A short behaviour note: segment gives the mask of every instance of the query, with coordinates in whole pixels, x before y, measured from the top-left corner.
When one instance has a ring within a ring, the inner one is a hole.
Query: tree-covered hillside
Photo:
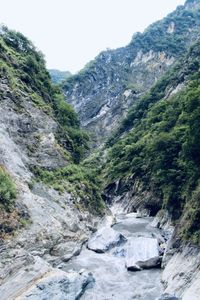
[[[200,156],[199,154],[200,144],[200,41],[190,48],[190,52],[170,71],[142,98],[138,104],[133,107],[115,135],[108,141],[109,149],[109,157],[107,163],[107,182],[111,183],[120,179],[123,183],[139,181],[145,191],[150,191],[155,198],[159,198],[160,202],[157,209],[165,208],[169,211],[175,222],[180,222],[181,225],[179,229],[182,237],[191,240],[196,243],[200,243],[200,232],[199,228],[200,220]]]
[[[64,97],[58,86],[53,85],[49,74],[46,69],[43,54],[37,50],[31,42],[19,32],[9,30],[4,25],[0,29],[0,100],[1,128],[3,128],[3,138],[7,132],[8,137],[21,148],[22,156],[26,156],[26,166],[35,176],[29,184],[33,186],[35,181],[40,181],[53,188],[61,193],[68,192],[72,194],[75,202],[78,200],[77,205],[87,209],[95,213],[101,213],[102,204],[98,180],[92,175],[92,171],[80,166],[80,162],[85,156],[88,149],[88,136],[84,131],[80,129],[78,117],[71,106],[64,101]],[[9,210],[13,203],[12,199],[16,198],[18,189],[4,165],[4,155],[0,160],[0,205]]]

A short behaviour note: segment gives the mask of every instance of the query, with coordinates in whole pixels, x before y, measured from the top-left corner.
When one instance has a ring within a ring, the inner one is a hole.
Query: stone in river
[[[161,267],[162,258],[161,256],[157,256],[152,258],[151,258],[145,261],[142,261],[138,262],[140,267],[140,268],[145,269],[153,268],[157,268]]]
[[[104,227],[96,232],[89,241],[87,246],[88,248],[89,249],[94,251],[98,253],[104,253],[112,248],[121,244],[124,242],[126,242],[126,238],[121,234],[109,227]]]
[[[130,240],[129,241],[127,246],[127,250],[126,265],[127,269],[131,271],[136,271],[147,268],[159,267],[161,264],[161,259],[159,256],[158,243],[157,239],[151,238],[141,237],[137,237]]]
[[[181,299],[176,297],[176,296],[171,295],[167,293],[166,293],[162,295],[158,298],[155,300],[178,300]]]

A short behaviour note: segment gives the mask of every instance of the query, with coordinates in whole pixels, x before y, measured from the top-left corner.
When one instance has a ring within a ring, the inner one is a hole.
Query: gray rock
[[[22,300],[27,300],[25,299],[34,300],[48,299],[55,300],[70,300],[79,299],[84,293],[87,288],[92,287],[94,280],[92,274],[86,272],[81,274],[77,273],[70,273],[66,274],[66,273],[62,271],[56,272],[47,277],[42,279],[38,282],[29,290],[23,294],[20,298]]]
[[[1,262],[6,263],[6,267],[0,266],[0,299],[5,300],[18,299],[23,300],[27,299],[36,300],[48,299],[57,300],[72,300],[77,299],[84,293],[87,288],[91,287],[94,282],[92,274],[85,271],[75,272],[67,272],[54,268],[40,257],[33,256],[22,250],[16,251],[16,250],[7,254]]]
[[[158,244],[157,239],[142,237],[137,237],[132,239],[128,241],[127,249],[126,266],[128,270],[133,271],[141,270],[143,268],[150,268],[157,267],[159,266],[161,262],[161,258],[159,257]]]
[[[107,251],[115,246],[119,245],[125,242],[126,242],[126,238],[121,234],[109,227],[104,227],[96,232],[89,241],[87,246],[88,248],[89,249],[94,251],[98,253],[103,253]]]
[[[67,241],[62,243],[61,243],[55,246],[51,251],[51,255],[58,256],[64,256],[64,255],[76,253],[77,251],[81,250],[81,244],[75,241]]]
[[[140,268],[144,269],[155,268],[161,267],[162,257],[160,256],[156,256],[158,257],[154,257],[149,259],[145,261],[140,261],[136,264],[138,264]]]
[[[118,125],[120,120],[126,116],[128,110],[148,88],[154,84],[159,76],[166,72],[169,67],[174,62],[174,58],[165,53],[159,52],[154,52],[150,46],[148,50],[145,50],[135,44],[133,39],[132,45],[114,50],[105,51],[99,54],[91,65],[83,71],[80,76],[78,74],[70,78],[63,86],[63,91],[67,102],[71,103],[79,116],[82,126],[92,133],[95,138],[95,143],[100,144]],[[130,87],[127,86],[130,81]]]
[[[158,298],[155,300],[180,300],[180,298],[178,298],[175,296],[171,295],[167,293],[166,293],[162,295]]]
[[[199,270],[200,260],[200,247],[193,247],[190,245],[185,245],[178,249],[167,249],[166,252],[173,251],[170,255],[171,257],[167,262],[162,274],[162,279],[165,289],[165,293],[172,294],[174,293],[179,296],[184,300],[199,300],[200,290],[200,274]]]

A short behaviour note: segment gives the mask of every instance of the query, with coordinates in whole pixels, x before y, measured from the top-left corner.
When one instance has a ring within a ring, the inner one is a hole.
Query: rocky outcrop
[[[56,137],[58,129],[58,124],[47,114],[35,104],[32,98],[25,94],[20,96],[20,98],[16,97],[12,89],[10,88],[6,79],[1,79],[0,86],[0,90],[2,94],[0,105],[0,121],[1,129],[0,133],[2,142],[1,145],[1,154],[2,152],[0,163],[5,165],[7,169],[24,179],[29,180],[31,176],[28,166],[33,165],[48,168],[55,168],[61,166],[67,165],[67,160],[59,143]]]
[[[126,238],[121,234],[117,232],[110,227],[107,226],[107,227],[100,228],[91,238],[88,242],[87,246],[88,248],[89,249],[94,251],[98,253],[103,253],[109,250],[114,247],[123,243],[126,242]]]
[[[165,291],[168,293],[175,293],[183,300],[198,300],[200,291],[200,272],[199,268],[200,262],[200,256],[199,247],[193,247],[189,245],[187,246],[182,246],[177,249],[168,249],[168,251],[173,250],[173,253],[167,263],[164,269],[162,277],[163,282],[165,287]]]
[[[164,285],[165,293],[160,299],[171,299],[194,300],[198,300],[200,291],[200,272],[199,268],[200,262],[200,250],[198,246],[193,246],[189,244],[188,245],[181,243],[177,235],[177,231],[172,224],[171,217],[167,211],[160,211],[155,218],[151,226],[159,228],[164,232],[167,243],[163,258],[162,264],[163,270],[162,277],[162,281]],[[177,298],[171,295],[175,295],[179,298]]]
[[[63,83],[63,89],[66,101],[72,104],[79,116],[82,126],[90,132],[93,138],[94,144],[101,144],[119,124],[119,121],[126,115],[129,108],[141,98],[144,94],[174,63],[189,47],[195,41],[199,35],[199,24],[196,12],[200,7],[192,5],[189,4],[184,7],[178,7],[176,11],[163,20],[152,25],[142,34],[138,33],[134,35],[132,41],[128,46],[115,50],[110,50],[102,52],[95,60],[90,63],[78,74],[73,76]]]
[[[7,268],[0,272],[1,278],[1,284],[0,291],[2,300],[27,299],[37,300],[42,299],[72,299],[70,300],[78,299],[84,293],[87,288],[93,284],[94,280],[91,274],[84,271],[77,273],[75,272],[67,273],[61,270],[55,269],[49,264],[39,257],[31,255],[17,249],[12,252],[13,257],[9,265],[7,257]],[[6,277],[10,278],[6,282]],[[11,253],[7,254],[11,256]]]
[[[108,137],[113,130],[118,126],[119,122],[126,115],[128,110],[134,102],[142,96],[156,81],[167,69],[174,62],[174,58],[169,56],[164,52],[158,53],[150,50],[147,54],[140,49],[135,56],[131,53],[131,47],[127,47],[118,50],[105,52],[101,53],[92,64],[93,65],[80,74],[70,78],[67,82],[63,84],[63,90],[65,95],[66,101],[72,104],[79,116],[82,126],[90,132],[95,143],[99,144]]]
[[[56,191],[40,183],[35,184],[30,188],[28,184],[33,176],[29,168],[30,165],[38,165],[48,167],[53,167],[68,163],[60,148],[56,142],[54,135],[56,124],[50,117],[45,114],[26,99],[21,98],[21,105],[24,104],[23,113],[19,113],[15,111],[13,101],[7,97],[0,104],[1,125],[0,134],[1,140],[0,149],[1,155],[0,160],[15,180],[18,192],[18,196],[15,206],[16,210],[21,209],[20,213],[24,223],[20,227],[14,237],[10,238],[6,241],[1,241],[0,252],[0,274],[1,282],[0,292],[2,300],[18,299],[19,295],[23,299],[41,299],[43,293],[57,299],[64,299],[68,294],[69,299],[73,299],[82,292],[90,281],[90,277],[84,276],[77,274],[66,274],[50,266],[56,266],[68,260],[80,252],[82,245],[90,234],[89,228],[95,228],[94,219],[86,211],[81,213],[74,205],[72,196],[66,192],[61,195]],[[33,152],[29,150],[29,145],[33,145],[37,141],[36,148]],[[30,290],[24,291],[28,286]],[[36,138],[40,135],[40,139]]]
[[[131,213],[132,212],[138,212],[139,217],[139,211],[143,211],[147,215],[155,216],[157,212],[161,209],[161,205],[159,197],[156,197],[152,190],[148,190],[148,192],[140,181],[134,178],[128,178],[124,180],[121,179],[108,185],[104,191],[104,196],[108,204],[112,204],[112,210],[118,211],[118,213],[121,212]]]
[[[64,263],[80,252],[82,246],[95,228],[99,217],[95,217],[86,210],[80,210],[77,206],[76,197],[64,189],[62,193],[38,180],[32,171],[35,167],[46,171],[68,166],[72,161],[73,150],[64,148],[58,137],[61,130],[61,125],[53,112],[53,107],[59,103],[55,100],[59,93],[55,94],[47,72],[32,46],[26,44],[26,51],[17,48],[17,41],[22,47],[22,35],[7,30],[0,32],[0,75],[0,165],[12,179],[16,188],[16,199],[11,199],[10,202],[3,198],[0,189],[0,221],[4,220],[0,225],[0,295],[1,300],[26,299],[75,299],[81,296],[93,280],[91,274],[67,272],[59,270]],[[27,76],[31,74],[32,69],[26,72],[28,68],[28,63],[19,68],[20,60],[30,59],[32,68],[36,67],[31,78]],[[15,40],[16,44],[5,44]],[[9,34],[15,36],[9,40]],[[38,89],[42,80],[41,90]],[[70,114],[75,113],[70,108]],[[69,141],[65,139],[67,145]]]

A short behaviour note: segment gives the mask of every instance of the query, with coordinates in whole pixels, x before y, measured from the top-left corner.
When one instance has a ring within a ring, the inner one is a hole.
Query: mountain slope
[[[46,69],[43,56],[26,37],[17,32],[8,30],[4,25],[0,30],[0,292],[2,300],[23,298],[23,293],[37,286],[40,280],[46,280],[56,286],[59,277],[60,289],[65,289],[64,293],[75,298],[86,289],[87,283],[94,279],[87,272],[79,273],[67,273],[56,268],[80,252],[83,244],[95,229],[97,223],[104,210],[100,192],[100,184],[97,177],[93,175],[93,170],[81,165],[81,161],[87,150],[88,135],[80,129],[77,115],[69,104],[65,103],[63,96],[58,87],[53,85]],[[72,291],[67,290],[72,285]],[[55,290],[58,297],[59,291]],[[62,290],[59,297],[62,297]]]
[[[107,179],[110,183],[107,188],[107,194],[114,198],[118,195],[125,202],[129,209],[134,210],[141,207],[149,209],[153,215],[162,208],[167,209],[174,220],[179,220],[181,227],[179,227],[179,233],[182,238],[200,244],[199,223],[200,225],[199,202],[199,189],[200,169],[199,144],[200,138],[199,134],[200,118],[200,91],[199,87],[200,81],[200,42],[197,42],[189,51],[186,57],[176,64],[173,69],[166,74],[144,97],[130,112],[113,138],[109,140],[110,145],[109,156],[107,163]]]
[[[34,222],[35,216],[30,215],[35,205],[25,203],[23,189],[29,194],[28,198],[34,198],[34,194],[29,190],[28,185],[32,190],[40,181],[41,189],[53,188],[61,195],[67,193],[66,199],[70,199],[78,208],[95,213],[101,213],[101,198],[97,181],[93,177],[92,170],[87,170],[79,164],[88,148],[87,144],[88,140],[87,134],[80,130],[78,118],[70,105],[65,102],[62,94],[58,87],[52,85],[49,74],[45,68],[44,59],[41,53],[36,51],[32,43],[21,34],[10,30],[5,27],[1,27],[0,34],[0,123],[0,175],[1,179],[0,184],[0,219],[1,223],[0,230],[1,236],[12,233],[15,229],[23,227],[24,222]]]
[[[95,60],[90,63],[78,74],[71,77],[63,83],[63,89],[66,101],[72,104],[79,116],[82,126],[88,130],[92,134],[94,142],[98,144],[105,140],[113,130],[117,127],[119,122],[126,114],[131,105],[137,101],[166,71],[180,57],[199,36],[200,20],[200,10],[199,1],[187,1],[185,6],[178,7],[177,10],[169,15],[164,19],[153,24],[143,33],[138,33],[134,35],[130,44],[126,47],[115,50],[110,50],[102,52]]]

